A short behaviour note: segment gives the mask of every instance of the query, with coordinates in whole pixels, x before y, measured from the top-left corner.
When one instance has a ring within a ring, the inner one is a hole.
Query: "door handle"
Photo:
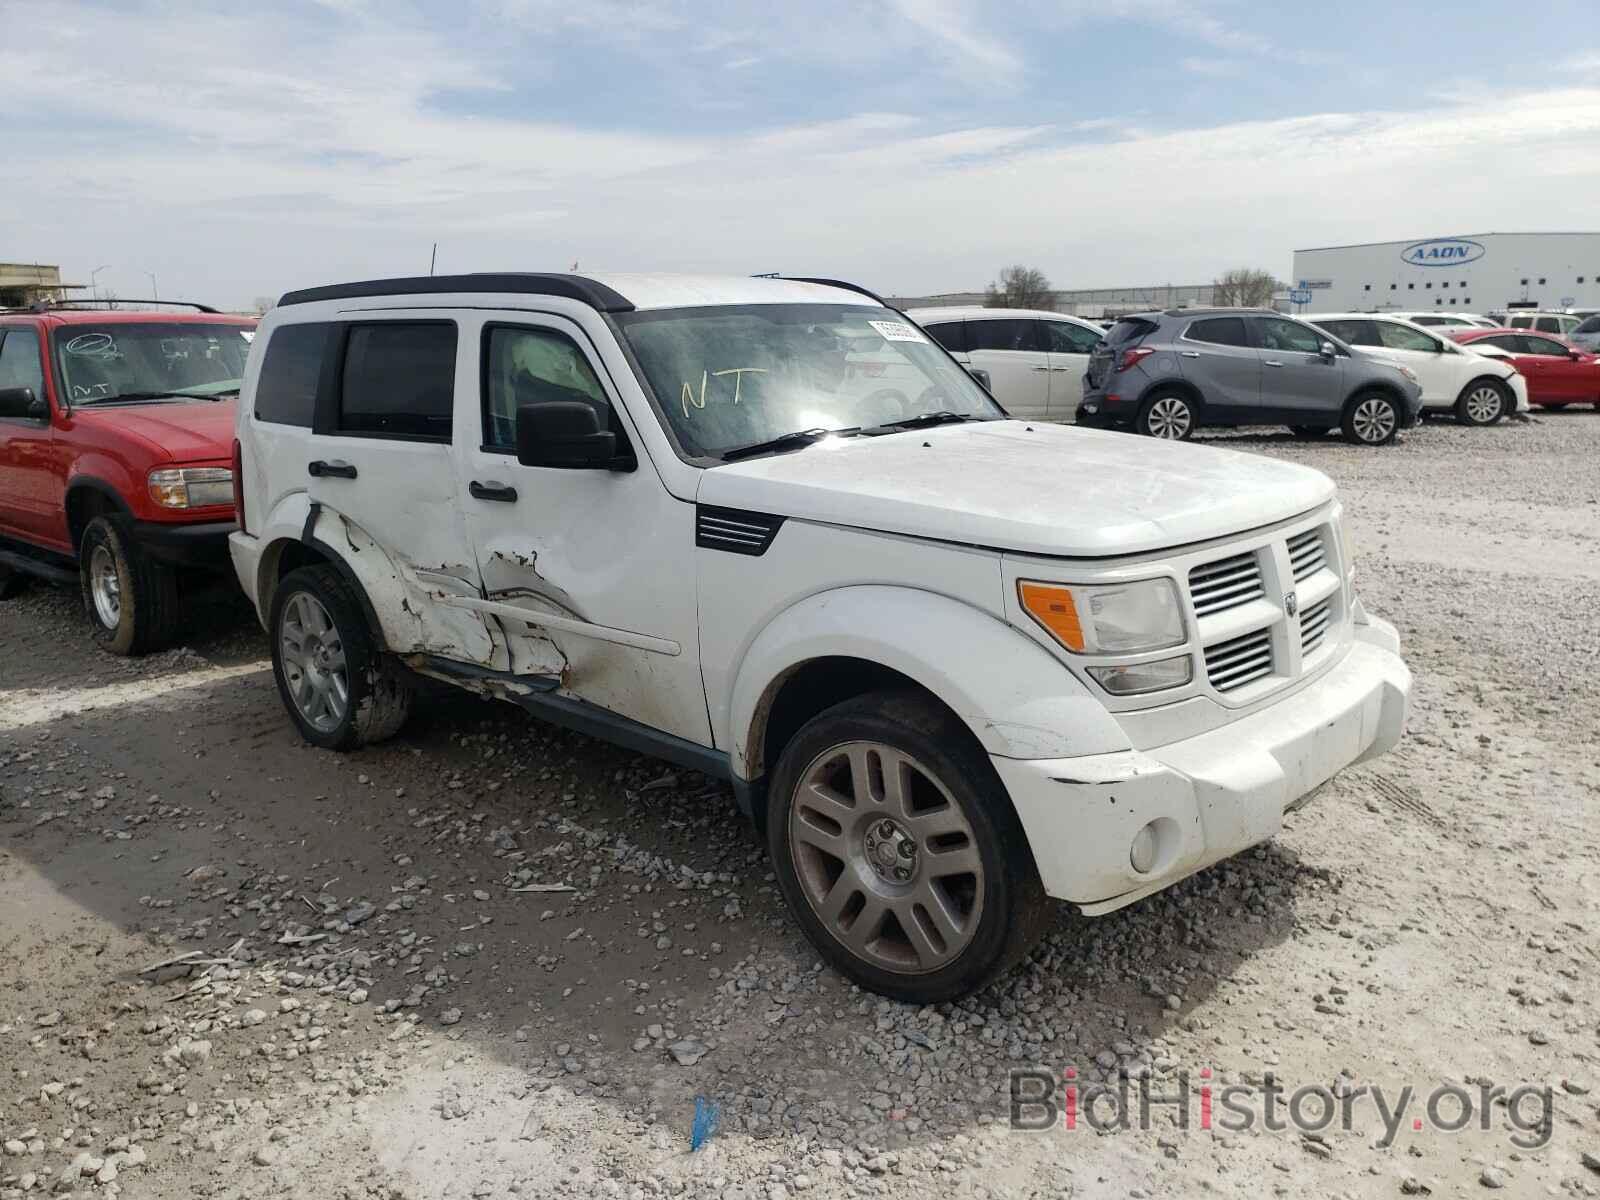
[[[1053,371],[1069,372],[1073,370],[1073,367],[1063,366],[1054,366],[1050,368]]]
[[[474,480],[469,483],[469,494],[476,499],[496,502],[515,503],[519,496],[514,487],[494,481],[483,483]]]
[[[1034,371],[1049,371],[1051,368],[1047,366],[1033,366],[1032,369]]]
[[[1179,353],[1181,357],[1196,359],[1200,358],[1201,356],[1200,352],[1192,351],[1183,351]]]
[[[314,477],[335,477],[349,479],[356,479],[358,473],[355,466],[342,460],[325,461],[321,460],[314,460],[308,464],[308,473]]]
[[[1262,365],[1269,367],[1282,367],[1283,365],[1282,361],[1278,360],[1265,360]]]

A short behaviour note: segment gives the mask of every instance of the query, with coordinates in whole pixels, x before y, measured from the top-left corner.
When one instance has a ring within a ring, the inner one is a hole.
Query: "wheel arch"
[[[78,475],[69,482],[64,499],[64,508],[73,557],[76,557],[86,527],[94,517],[109,514],[125,521],[132,519],[131,509],[122,495],[110,482],[95,476]]]
[[[1204,412],[1207,403],[1201,389],[1193,382],[1181,376],[1156,379],[1138,395],[1137,410],[1142,410],[1144,405],[1163,391],[1171,391],[1179,393],[1195,408],[1197,417]]]
[[[258,610],[263,614],[269,614],[278,585],[291,572],[307,566],[327,565],[337,572],[355,595],[364,617],[375,636],[383,637],[383,628],[366,590],[358,576],[333,548],[319,539],[310,536],[297,539],[282,537],[270,543],[262,554],[256,580]]]

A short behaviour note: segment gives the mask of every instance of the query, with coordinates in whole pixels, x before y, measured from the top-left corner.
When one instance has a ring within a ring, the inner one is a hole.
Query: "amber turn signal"
[[[1022,606],[1032,617],[1066,647],[1076,653],[1085,650],[1085,638],[1070,588],[1019,580],[1019,595]]]

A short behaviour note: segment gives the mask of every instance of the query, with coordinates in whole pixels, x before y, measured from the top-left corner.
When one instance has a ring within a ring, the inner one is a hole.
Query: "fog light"
[[[1192,677],[1192,660],[1188,655],[1138,664],[1088,667],[1088,671],[1107,692],[1117,696],[1137,695],[1179,686],[1189,683]]]
[[[1157,837],[1154,821],[1139,829],[1132,842],[1130,852],[1130,864],[1133,870],[1140,874],[1146,874],[1154,867],[1157,854]]]

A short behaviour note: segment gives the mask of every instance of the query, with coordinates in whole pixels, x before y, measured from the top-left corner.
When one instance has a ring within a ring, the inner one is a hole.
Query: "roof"
[[[924,306],[906,310],[906,314],[921,323],[930,321],[999,318],[1025,318],[1062,320],[1093,327],[1093,323],[1083,318],[1050,310],[995,308],[983,306]]]
[[[603,312],[613,312],[715,305],[805,303],[871,303],[870,295],[852,285],[769,277],[635,273],[591,275],[525,272],[508,272],[380,279],[302,289],[284,294],[280,306],[322,301],[398,295],[544,295],[576,300]]]
[[[1406,246],[1425,241],[1446,241],[1473,240],[1491,237],[1600,237],[1600,231],[1492,231],[1459,235],[1429,235],[1422,238],[1404,239],[1393,239],[1376,242],[1343,244],[1326,246],[1298,248],[1293,253],[1378,247],[1399,245]]]
[[[214,324],[255,326],[260,319],[254,315],[219,313],[169,312],[146,310],[121,310],[52,308],[44,311],[14,310],[10,311],[0,310],[0,318],[25,318],[55,324],[73,325],[78,324]]]

